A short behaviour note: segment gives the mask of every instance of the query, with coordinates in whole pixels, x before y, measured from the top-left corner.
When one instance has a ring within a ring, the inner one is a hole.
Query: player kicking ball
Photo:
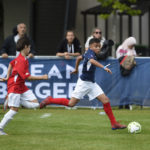
[[[31,90],[29,90],[25,84],[25,81],[26,79],[31,80],[39,80],[48,79],[48,77],[47,75],[37,76],[31,76],[29,72],[29,64],[27,59],[26,56],[28,56],[30,49],[30,42],[28,38],[27,37],[23,37],[19,39],[16,46],[17,47],[17,51],[20,51],[20,53],[18,57],[11,61],[8,68],[7,77],[5,78],[1,78],[0,81],[7,81],[8,99],[8,105],[10,108],[10,109],[4,116],[0,123],[0,135],[7,135],[3,130],[6,125],[9,121],[13,119],[14,115],[16,115],[18,111],[20,105],[21,105],[27,108],[35,108],[39,107],[39,103],[37,99]]]
[[[72,107],[76,105],[79,101],[79,100],[83,98],[83,96],[87,95],[89,96],[89,100],[92,100],[96,98],[103,103],[103,106],[104,110],[109,118],[111,123],[112,130],[121,129],[127,128],[126,127],[126,125],[122,125],[116,121],[115,117],[114,116],[110,105],[109,98],[105,95],[103,91],[100,87],[95,81],[95,73],[96,67],[102,68],[106,71],[111,74],[112,73],[111,70],[106,67],[105,67],[97,61],[96,54],[98,54],[100,51],[101,47],[99,39],[94,38],[90,40],[89,44],[89,48],[85,53],[83,56],[79,56],[76,61],[76,65],[75,70],[71,73],[78,73],[78,67],[81,60],[83,59],[83,66],[82,73],[79,79],[78,80],[74,91],[73,91],[71,100],[69,100],[65,98],[53,98],[49,96],[49,97],[40,103],[40,108],[42,108],[49,104],[58,104]]]

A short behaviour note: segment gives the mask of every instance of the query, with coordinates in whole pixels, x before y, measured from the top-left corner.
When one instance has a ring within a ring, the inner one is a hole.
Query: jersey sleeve
[[[95,54],[90,52],[89,54],[88,52],[86,56],[88,60],[93,59],[95,59]]]
[[[15,64],[15,59],[10,62],[10,63],[13,68]]]
[[[25,80],[26,79],[30,76],[30,75],[28,67],[29,67],[28,61],[24,61],[26,62],[22,61],[20,62],[16,65],[16,68],[18,73],[21,77],[21,78]]]

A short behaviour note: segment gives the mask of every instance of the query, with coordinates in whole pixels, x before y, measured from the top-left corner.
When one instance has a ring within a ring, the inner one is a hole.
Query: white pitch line
[[[40,118],[46,118],[51,116],[52,114],[50,113],[46,113],[42,115],[41,114]]]

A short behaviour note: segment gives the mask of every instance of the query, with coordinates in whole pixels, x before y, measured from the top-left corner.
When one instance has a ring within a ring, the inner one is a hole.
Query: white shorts
[[[72,98],[73,97],[77,99],[81,99],[86,95],[90,96],[89,97],[89,100],[92,100],[99,96],[100,95],[105,93],[103,91],[97,83],[95,83],[88,81],[84,81],[79,78],[76,85],[75,89],[72,94]]]
[[[23,101],[31,101],[37,99],[31,90],[29,90],[21,94],[11,93],[9,93],[8,98],[8,106],[10,107],[11,106],[15,107],[19,107],[22,100]]]

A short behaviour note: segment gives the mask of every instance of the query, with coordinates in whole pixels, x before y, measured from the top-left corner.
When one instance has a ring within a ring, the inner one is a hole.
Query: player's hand
[[[71,74],[78,74],[78,70],[75,70],[70,73]]]
[[[112,74],[111,70],[109,68],[105,68],[104,70],[111,74]]]
[[[29,53],[28,57],[31,58],[33,58],[35,56],[31,53]]]
[[[48,75],[46,73],[44,76],[43,74],[43,79],[46,80],[48,79]]]
[[[3,82],[8,80],[8,78],[0,78],[0,81]]]

